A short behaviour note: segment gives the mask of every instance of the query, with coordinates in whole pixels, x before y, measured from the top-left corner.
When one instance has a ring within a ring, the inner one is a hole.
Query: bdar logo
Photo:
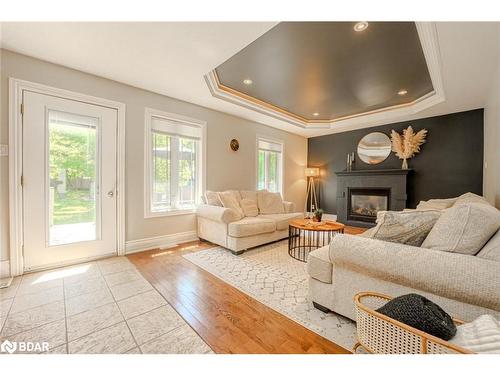
[[[11,354],[16,351],[17,345],[17,343],[15,342],[10,342],[9,340],[5,340],[0,346],[0,351],[2,352],[6,352]]]

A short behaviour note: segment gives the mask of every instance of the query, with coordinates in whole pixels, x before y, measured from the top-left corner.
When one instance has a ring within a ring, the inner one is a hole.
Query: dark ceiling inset
[[[411,22],[370,22],[366,30],[359,32],[354,31],[355,22],[284,22],[279,24],[215,69],[221,87],[237,93],[242,93],[308,121],[330,121],[412,102],[434,91],[415,24]],[[398,95],[399,90],[407,90],[407,95]],[[250,85],[243,84],[243,80],[252,80]]]

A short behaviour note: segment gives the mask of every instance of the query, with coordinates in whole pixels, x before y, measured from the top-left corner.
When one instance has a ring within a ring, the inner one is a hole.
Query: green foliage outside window
[[[170,151],[171,147],[171,137],[167,135],[159,133],[153,133],[153,152],[154,192],[165,194],[170,194],[169,190],[169,186],[171,171]]]
[[[50,178],[57,180],[61,171],[66,171],[67,185],[70,186],[78,179],[86,178],[95,180],[95,173],[96,133],[96,129],[92,127],[72,126],[57,124],[50,124]]]
[[[280,182],[279,181],[279,167],[280,157],[279,153],[271,151],[259,150],[258,153],[258,189],[268,189],[269,191],[276,192],[280,190],[279,187]]]

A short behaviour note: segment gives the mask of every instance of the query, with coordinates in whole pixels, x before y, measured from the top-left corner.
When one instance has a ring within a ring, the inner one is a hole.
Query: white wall
[[[282,140],[285,144],[284,166],[285,170],[285,185],[284,198],[295,202],[299,208],[303,206],[306,184],[303,172],[307,162],[307,140],[303,137],[192,104],[64,67],[5,50],[1,50],[3,67],[1,75],[1,87],[0,96],[1,106],[0,143],[8,143],[8,78],[12,77],[126,103],[126,237],[127,241],[195,230],[195,215],[145,219],[143,205],[143,150],[144,108],[148,107],[196,118],[207,122],[207,189],[214,190],[231,189],[255,189],[256,163],[255,148],[257,135],[264,135]],[[1,210],[0,217],[1,230],[0,235],[0,260],[8,259],[8,158],[1,158],[0,203]],[[229,150],[229,141],[236,137],[240,142],[240,150],[236,153]]]
[[[484,147],[485,165],[483,183],[483,189],[485,197],[498,208],[500,208],[500,64],[498,70],[491,80],[492,84],[491,91],[488,97],[484,110],[484,134],[485,140]]]

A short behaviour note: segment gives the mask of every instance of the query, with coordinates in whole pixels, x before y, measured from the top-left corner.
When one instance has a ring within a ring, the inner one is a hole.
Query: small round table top
[[[320,223],[312,221],[312,219],[295,219],[288,224],[293,227],[306,230],[317,231],[336,231],[340,230],[344,228],[344,224],[333,221],[326,220]]]

